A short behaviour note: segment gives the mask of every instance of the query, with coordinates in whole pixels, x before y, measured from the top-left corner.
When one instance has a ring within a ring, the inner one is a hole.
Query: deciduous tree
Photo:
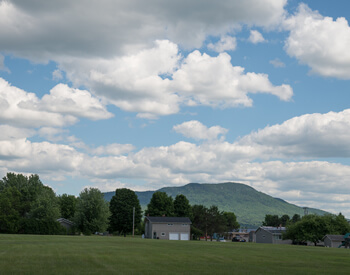
[[[74,218],[75,223],[78,229],[85,234],[90,234],[96,232],[102,232],[107,229],[109,214],[109,210],[108,203],[104,199],[103,194],[96,188],[85,188],[80,194],[78,199],[76,211]]]
[[[135,209],[135,227],[138,227],[141,221],[142,213],[140,203],[138,198],[134,191],[124,188],[122,189],[117,189],[114,196],[111,199],[109,207],[111,215],[109,219],[109,227],[112,232],[117,231],[123,234],[126,234],[132,232],[133,220],[133,209]]]
[[[146,211],[146,215],[153,216],[164,216],[162,215],[169,216],[174,216],[174,207],[173,200],[171,196],[169,196],[164,192],[163,192],[158,191],[153,194],[149,204],[148,205]]]
[[[191,215],[191,204],[190,206],[189,201],[184,194],[180,194],[176,196],[174,202],[174,215],[177,217],[190,217]]]

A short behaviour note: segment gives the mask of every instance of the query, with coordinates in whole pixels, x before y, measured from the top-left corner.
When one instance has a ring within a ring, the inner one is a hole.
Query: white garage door
[[[189,240],[189,234],[187,233],[181,233],[180,238],[182,240]]]
[[[169,240],[179,240],[179,234],[177,233],[169,233]]]

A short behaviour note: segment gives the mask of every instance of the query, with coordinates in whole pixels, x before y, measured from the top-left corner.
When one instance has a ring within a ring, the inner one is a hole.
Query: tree
[[[189,201],[184,194],[180,194],[176,196],[174,202],[174,215],[177,217],[190,217],[191,215],[191,204],[190,206]]]
[[[103,195],[97,188],[85,188],[79,195],[77,204],[76,211],[74,218],[75,223],[78,229],[85,234],[90,234],[96,232],[102,232],[106,230],[108,222],[109,214],[109,210],[108,203],[104,200]]]
[[[267,214],[266,216],[265,214],[265,219],[262,224],[264,225],[262,226],[269,226],[278,227],[281,223],[280,219],[279,219],[278,215],[273,215]]]
[[[164,216],[162,215],[169,216],[173,216],[174,214],[174,207],[173,200],[171,196],[169,196],[164,192],[163,192],[158,191],[153,194],[149,204],[147,205],[146,214],[146,215],[153,216]]]
[[[77,200],[78,200],[75,196],[71,195],[64,194],[58,197],[60,210],[61,217],[65,218],[66,219],[72,219],[74,216],[76,208]]]
[[[226,231],[229,231],[237,229],[241,226],[240,225],[237,221],[236,215],[232,212],[225,212],[223,213],[225,220],[226,218]]]
[[[53,191],[50,187],[44,186],[40,180],[38,175],[31,175],[27,177],[21,174],[8,173],[0,182],[0,232],[13,233],[44,234],[58,234],[62,232],[62,229],[60,225],[56,220],[59,215],[59,210],[55,193]]]
[[[291,220],[289,221],[293,224],[301,220],[301,218],[299,214],[294,214]]]
[[[196,235],[200,236],[204,235],[207,236],[207,220],[208,210],[205,206],[201,205],[193,205],[192,208],[191,215],[192,213],[191,219],[192,223],[191,227],[191,231],[195,233]]]
[[[139,226],[141,222],[142,213],[140,204],[137,196],[134,191],[124,188],[122,189],[117,189],[114,196],[111,199],[109,207],[111,215],[109,219],[109,228],[112,232],[117,231],[123,234],[132,232],[133,220],[133,208],[135,208],[135,226]]]
[[[299,221],[294,224],[292,224],[288,227],[286,232],[283,237],[285,239],[290,239],[294,241],[292,242],[298,243],[302,242],[303,243],[308,241],[312,242],[316,245],[324,236],[328,234],[332,234],[336,235],[343,234],[350,231],[350,225],[346,221],[344,217],[340,213],[338,216],[334,215],[329,215],[319,216],[315,214],[310,214],[305,216]]]
[[[0,192],[0,233],[17,233],[20,227],[20,221],[21,217],[20,214],[21,195],[19,191],[14,187],[10,187]]]
[[[285,214],[286,215],[282,215],[282,217],[280,219],[280,224],[284,227],[290,222],[290,218],[289,215]]]

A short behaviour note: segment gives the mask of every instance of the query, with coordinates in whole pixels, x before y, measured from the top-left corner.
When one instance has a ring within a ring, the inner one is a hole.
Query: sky
[[[104,192],[124,187],[137,191],[155,190],[167,186],[181,186],[192,182],[203,183],[237,182],[247,184],[257,190],[297,205],[318,208],[336,214],[341,213],[350,219],[350,39],[350,2],[346,0],[323,1],[271,0],[192,1],[128,0],[55,1],[39,0],[0,0],[0,178],[9,172],[39,175],[43,183],[53,188],[56,193],[78,195],[85,187],[95,187]]]

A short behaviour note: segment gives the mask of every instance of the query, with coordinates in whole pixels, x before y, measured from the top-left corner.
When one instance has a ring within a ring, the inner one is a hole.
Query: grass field
[[[282,245],[269,245],[250,243],[228,243],[196,241],[174,241],[154,240],[126,237],[78,236],[4,235],[0,235],[0,274],[154,274],[283,274],[350,274],[350,250],[331,248]]]

